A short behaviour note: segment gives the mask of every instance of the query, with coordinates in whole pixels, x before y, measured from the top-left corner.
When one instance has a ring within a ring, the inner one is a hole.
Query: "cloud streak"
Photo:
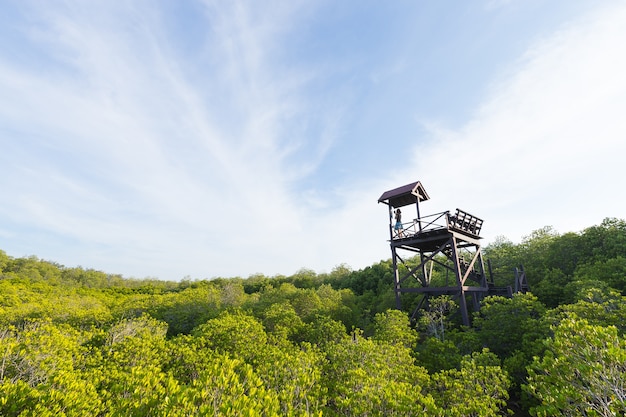
[[[271,50],[283,25],[294,17],[293,10],[285,8],[277,15],[266,10],[253,10],[244,1],[226,4],[205,3],[207,28],[203,56],[186,68],[159,22],[166,17],[127,5],[123,10],[101,6],[96,10],[69,1],[66,8],[30,9],[44,25],[27,35],[40,46],[43,61],[52,68],[63,69],[49,73],[16,67],[5,60],[0,66],[0,86],[6,98],[1,117],[12,131],[15,158],[21,152],[23,157],[9,162],[17,173],[7,183],[15,197],[2,211],[17,224],[31,224],[53,237],[65,236],[75,241],[74,254],[63,257],[63,251],[50,250],[42,256],[75,259],[84,254],[86,263],[90,262],[89,248],[81,249],[83,242],[106,246],[114,256],[131,256],[134,251],[154,252],[162,259],[169,256],[173,265],[188,262],[190,275],[238,273],[237,258],[244,255],[261,270],[283,269],[265,262],[267,249],[276,256],[274,247],[284,244],[275,236],[278,231],[289,235],[301,229],[301,216],[289,193],[294,181],[312,169],[328,147],[327,138],[311,157],[294,157],[308,139],[289,135],[291,119],[307,107],[296,95],[303,76],[271,65]],[[155,266],[141,261],[130,272],[176,278],[162,261],[154,258]]]
[[[610,200],[624,147],[624,126],[619,117],[626,93],[624,81],[624,8],[618,5],[571,23],[548,38],[539,40],[492,85],[484,102],[460,128],[438,125],[411,107],[390,107],[389,113],[414,114],[427,134],[416,138],[407,161],[394,154],[395,143],[365,129],[373,110],[393,105],[376,99],[395,96],[390,92],[375,96],[386,85],[413,85],[408,76],[418,63],[399,52],[408,48],[395,45],[390,65],[382,54],[369,57],[302,58],[302,50],[323,42],[330,53],[333,40],[307,35],[329,23],[327,4],[232,2],[207,1],[180,5],[141,2],[88,4],[69,1],[61,5],[19,4],[23,16],[10,34],[21,39],[28,59],[17,59],[13,50],[0,53],[0,162],[8,174],[0,180],[4,194],[0,206],[0,247],[13,256],[34,254],[72,266],[79,264],[129,276],[179,279],[186,275],[196,278],[253,274],[289,274],[304,266],[325,272],[344,262],[358,269],[388,257],[386,210],[375,201],[383,191],[419,179],[431,195],[428,211],[462,208],[485,218],[487,237],[503,234],[513,238],[547,224],[568,230],[590,225],[605,216],[619,216],[621,200]],[[391,155],[378,155],[369,146],[388,140]],[[369,152],[389,166],[368,166],[363,155]],[[499,10],[515,2],[499,2]],[[385,74],[372,81],[369,74]]]
[[[626,54],[620,46],[626,39],[626,31],[620,23],[626,16],[624,4],[601,10],[567,25],[548,38],[537,41],[500,81],[493,85],[491,95],[468,123],[459,130],[450,132],[432,131],[435,144],[429,151],[424,172],[436,171],[438,166],[448,166],[450,174],[432,178],[433,182],[444,194],[444,199],[450,204],[455,196],[461,204],[472,205],[486,217],[490,235],[502,234],[515,240],[545,225],[551,225],[564,232],[575,231],[598,223],[605,217],[623,217],[623,199],[616,194],[622,156],[626,150],[626,124],[620,114],[626,103]],[[453,194],[459,189],[467,191],[465,196]]]

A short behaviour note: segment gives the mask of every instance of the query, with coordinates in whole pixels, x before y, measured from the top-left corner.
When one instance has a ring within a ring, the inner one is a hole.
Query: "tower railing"
[[[450,211],[446,211],[429,215],[414,219],[412,222],[402,223],[403,228],[401,233],[396,231],[393,238],[396,239],[408,238],[422,234],[445,229],[450,230],[455,230],[467,233],[474,236],[479,236],[483,224],[483,220],[457,208],[455,214],[451,215]]]
[[[395,232],[394,239],[413,237],[419,234],[447,228],[447,217],[450,213],[448,211],[429,215],[414,219],[410,222],[402,223],[403,226],[402,233]]]
[[[448,226],[449,228],[468,233],[475,236],[479,236],[482,226],[483,220],[464,211],[457,208],[456,213],[452,216],[448,215]]]

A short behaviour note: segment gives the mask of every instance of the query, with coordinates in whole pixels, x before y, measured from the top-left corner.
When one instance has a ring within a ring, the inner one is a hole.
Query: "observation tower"
[[[389,237],[394,273],[394,288],[397,308],[401,309],[402,295],[406,293],[413,293],[421,296],[411,318],[414,319],[419,309],[427,307],[429,298],[448,294],[457,300],[464,325],[470,326],[468,302],[472,302],[474,311],[479,309],[481,299],[488,295],[504,291],[511,292],[509,288],[496,288],[491,280],[487,280],[480,244],[483,220],[458,208],[453,212],[448,211],[424,216],[421,212],[420,204],[430,199],[421,182],[418,181],[384,192],[377,201],[388,206],[389,226]],[[401,229],[396,229],[396,219],[395,214],[397,209],[402,209]],[[419,254],[419,262],[412,261],[408,262],[410,258],[416,258]]]

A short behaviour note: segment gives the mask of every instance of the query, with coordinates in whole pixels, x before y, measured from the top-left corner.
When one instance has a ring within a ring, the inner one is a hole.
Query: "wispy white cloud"
[[[520,60],[492,88],[488,99],[463,128],[452,132],[432,131],[435,143],[425,154],[423,149],[417,149],[414,155],[423,163],[415,172],[429,178],[424,185],[435,187],[445,205],[457,204],[486,218],[487,233],[492,237],[500,234],[516,239],[546,225],[552,225],[562,232],[573,231],[598,223],[605,217],[624,217],[624,200],[618,191],[622,156],[626,150],[626,123],[620,114],[626,106],[626,52],[621,46],[626,40],[626,29],[621,23],[626,17],[626,8],[622,2],[566,25],[548,38],[536,42]]]
[[[500,8],[508,6],[514,0],[488,0],[487,2],[486,0],[485,8],[489,10],[497,9]]]
[[[303,64],[284,45],[310,21],[320,5],[306,2],[206,1],[193,6],[194,38],[179,39],[168,4],[142,2],[90,4],[70,1],[55,5],[22,3],[29,20],[19,25],[27,30],[20,34],[32,55],[29,66],[0,50],[0,163],[9,174],[0,179],[3,195],[0,207],[0,248],[13,249],[12,256],[33,254],[71,265],[79,264],[129,275],[169,278],[291,273],[304,266],[326,271],[343,262],[359,268],[388,257],[385,207],[375,202],[383,191],[420,178],[431,196],[427,210],[452,209],[457,205],[486,219],[487,233],[515,236],[546,224],[562,225],[552,220],[567,211],[568,225],[589,226],[592,214],[618,209],[616,204],[580,205],[578,218],[571,205],[605,200],[613,188],[609,175],[618,176],[618,155],[624,151],[624,127],[619,118],[625,98],[623,40],[624,9],[616,6],[568,26],[550,38],[537,43],[492,88],[487,101],[461,129],[426,123],[430,138],[420,138],[407,164],[393,154],[383,157],[391,163],[386,175],[358,176],[349,183],[328,180],[322,187],[307,186],[343,140],[348,143],[351,165],[332,168],[349,171],[359,164],[359,152],[367,143],[384,139],[354,135],[354,98],[365,96],[352,89],[350,62]],[[363,69],[380,81],[410,74],[412,62],[401,55],[389,64]],[[513,213],[519,220],[515,229],[508,220]],[[346,78],[325,82],[341,72]],[[577,185],[593,198],[581,197]]]
[[[354,201],[355,219],[362,225],[376,225],[376,229],[361,237],[360,242],[382,242],[376,247],[368,243],[361,247],[366,259],[376,259],[377,254],[388,255],[382,251],[386,213],[383,207],[376,213],[371,211],[372,199],[386,190],[420,179],[432,199],[422,204],[422,215],[461,208],[485,219],[483,234],[486,244],[501,235],[516,241],[544,226],[553,226],[560,232],[578,231],[601,222],[604,217],[625,217],[626,198],[620,191],[623,155],[626,151],[626,123],[621,115],[626,105],[626,50],[620,47],[626,40],[626,28],[620,24],[626,17],[626,8],[623,3],[611,5],[574,21],[530,45],[525,55],[511,65],[487,91],[485,100],[459,129],[420,119],[429,136],[417,141],[408,158],[400,151],[395,170],[376,184],[361,184],[363,191],[369,185],[377,191]]]
[[[283,70],[282,84],[274,73],[271,50],[277,28],[285,27],[292,15],[289,9],[279,13],[278,19],[267,11],[250,10],[250,5],[240,1],[208,8],[207,61],[215,63],[206,78],[180,67],[185,58],[177,55],[158,23],[163,16],[127,5],[123,9],[100,6],[96,10],[81,3],[67,2],[64,9],[39,7],[30,11],[44,24],[29,35],[45,45],[46,58],[68,68],[54,74],[15,67],[5,59],[0,65],[0,87],[6,100],[0,108],[3,122],[15,131],[6,140],[16,141],[30,132],[30,147],[24,152],[24,142],[15,151],[23,150],[22,159],[9,162],[21,176],[12,177],[8,185],[18,196],[3,211],[7,217],[42,228],[53,234],[108,245],[120,245],[120,252],[129,247],[139,251],[161,247],[161,254],[201,264],[189,268],[197,273],[202,266],[210,274],[225,274],[224,266],[211,265],[211,254],[236,260],[239,252],[248,251],[252,263],[258,260],[263,270],[264,244],[275,245],[274,230],[294,231],[300,221],[288,193],[291,183],[288,148],[298,149],[301,139],[284,134],[291,106],[298,108],[297,97],[285,88],[297,88],[298,76]],[[148,274],[158,275],[162,265],[142,265]]]

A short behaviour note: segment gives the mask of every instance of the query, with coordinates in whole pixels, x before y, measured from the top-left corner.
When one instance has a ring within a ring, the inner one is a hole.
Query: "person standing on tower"
[[[403,232],[403,227],[401,219],[401,211],[398,207],[395,212],[395,218],[396,222],[394,228],[396,232],[398,237],[404,237]]]

